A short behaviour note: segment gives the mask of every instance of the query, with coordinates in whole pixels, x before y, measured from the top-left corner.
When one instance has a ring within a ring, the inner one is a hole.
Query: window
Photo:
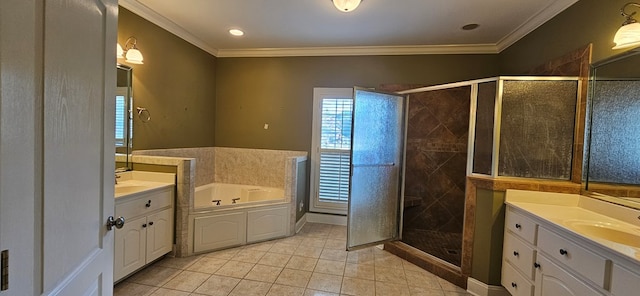
[[[115,110],[115,147],[124,147],[126,144],[126,138],[127,120],[128,116],[127,111],[127,103],[126,101],[128,89],[125,87],[118,87],[116,91]]]
[[[353,90],[349,88],[314,88],[314,117],[312,138],[311,199],[310,211],[340,214],[346,214],[347,204],[349,194],[349,181],[350,167],[353,100]]]

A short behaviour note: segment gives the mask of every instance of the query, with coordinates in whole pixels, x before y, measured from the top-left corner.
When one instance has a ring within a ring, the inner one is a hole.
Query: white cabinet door
[[[146,258],[146,263],[149,263],[172,250],[173,240],[173,222],[172,224],[173,216],[172,208],[147,216],[147,235]]]
[[[122,229],[117,229],[115,233],[115,248],[114,271],[114,281],[118,280],[130,273],[145,265],[146,261],[145,257],[147,229],[146,224],[146,217],[142,217],[135,220],[127,221]]]
[[[603,295],[584,283],[574,277],[567,271],[561,268],[553,263],[543,255],[538,254],[538,261],[540,265],[536,272],[535,296],[556,296],[560,295],[567,296],[590,296]]]

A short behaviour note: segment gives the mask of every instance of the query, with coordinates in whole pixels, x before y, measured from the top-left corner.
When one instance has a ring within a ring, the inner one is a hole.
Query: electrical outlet
[[[299,207],[299,211],[302,211],[304,207],[304,204],[301,200]]]

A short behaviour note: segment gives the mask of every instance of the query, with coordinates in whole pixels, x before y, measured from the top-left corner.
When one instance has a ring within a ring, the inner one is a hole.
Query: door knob
[[[109,216],[107,220],[107,230],[112,230],[114,226],[118,229],[120,229],[124,226],[125,222],[125,218],[124,217],[120,217],[116,219],[115,220],[113,216]]]

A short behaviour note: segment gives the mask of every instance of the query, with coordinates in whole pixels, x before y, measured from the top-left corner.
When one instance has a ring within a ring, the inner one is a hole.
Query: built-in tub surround
[[[288,219],[289,226],[287,235],[293,234],[295,229],[297,203],[302,201],[305,192],[300,192],[299,183],[307,181],[299,178],[299,170],[305,170],[307,153],[298,151],[288,151],[218,147],[204,147],[200,148],[183,148],[134,151],[134,165],[139,156],[164,162],[172,160],[189,160],[190,170],[188,195],[181,196],[177,204],[177,211],[180,211],[182,219],[176,219],[181,226],[181,230],[176,229],[176,243],[181,245],[180,251],[175,254],[180,257],[191,255],[193,251],[193,229],[189,230],[189,225],[198,213],[194,207],[195,187],[213,183],[228,183],[280,188],[284,191],[284,200],[290,211]],[[183,168],[183,173],[189,171]]]

